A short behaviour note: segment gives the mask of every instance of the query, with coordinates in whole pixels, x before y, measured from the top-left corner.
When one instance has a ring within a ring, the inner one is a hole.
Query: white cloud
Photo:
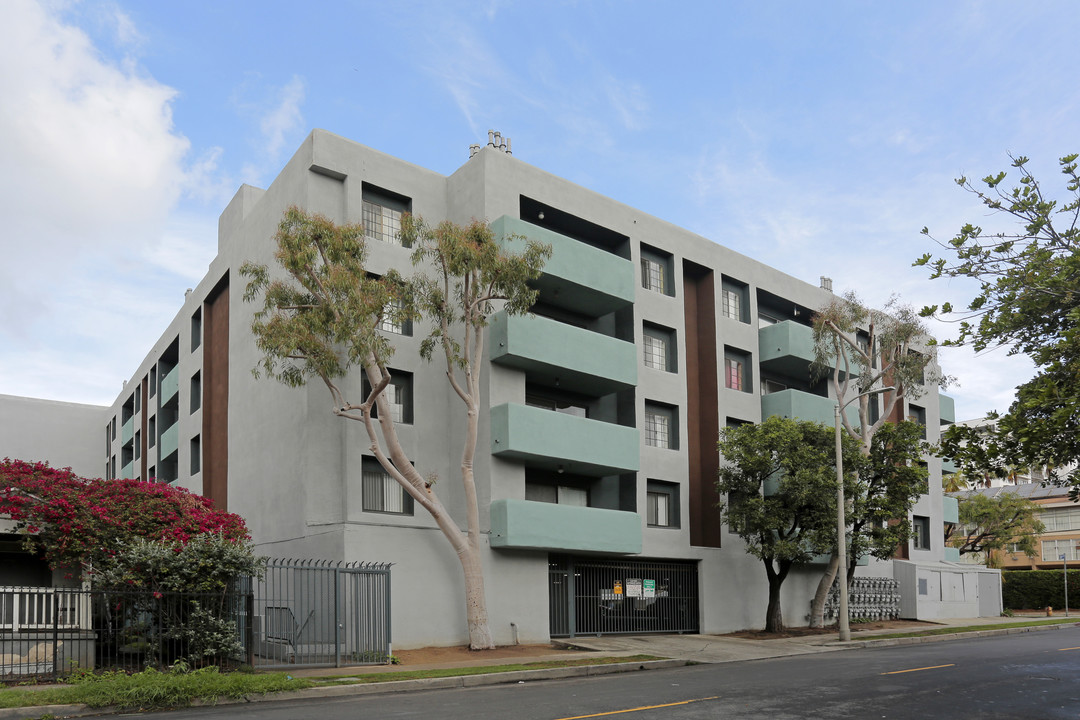
[[[96,403],[110,402],[120,386],[121,377],[156,338],[146,336],[165,327],[181,301],[161,302],[159,285],[182,284],[202,257],[202,266],[212,255],[213,239],[182,245],[176,238],[164,236],[172,209],[192,180],[210,181],[214,167],[209,157],[189,179],[184,163],[190,144],[173,126],[171,104],[177,92],[149,77],[130,56],[111,60],[82,30],[63,19],[64,6],[21,0],[6,1],[0,39],[0,91],[0,211],[5,220],[0,278],[0,392]],[[106,5],[106,16],[93,19],[109,28],[125,52],[140,44],[141,35],[128,16]]]
[[[266,88],[261,85],[261,77],[253,74],[234,94],[234,102],[241,111],[256,122],[259,132],[256,141],[258,145],[256,154],[259,160],[245,165],[241,172],[246,182],[260,184],[279,170],[283,157],[283,151],[293,147],[297,134],[304,132],[305,122],[301,108],[305,99],[306,90],[303,78],[294,75],[284,86]],[[265,97],[253,99],[249,96],[257,93]]]

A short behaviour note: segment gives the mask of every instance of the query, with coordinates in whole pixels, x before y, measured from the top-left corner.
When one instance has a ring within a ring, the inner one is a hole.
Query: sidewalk
[[[593,676],[623,672],[681,666],[691,663],[723,663],[839,651],[854,648],[939,642],[975,636],[989,636],[1080,627],[1080,613],[1075,620],[1069,623],[1018,628],[998,628],[969,633],[954,633],[914,638],[880,638],[875,636],[895,634],[897,630],[853,631],[853,640],[842,644],[834,634],[763,640],[717,635],[657,635],[580,637],[555,642],[575,650],[564,653],[512,658],[485,658],[481,655],[464,661],[402,666],[359,666],[340,668],[299,668],[289,672],[296,677],[319,677],[387,673],[403,671],[468,668],[562,660],[628,656],[643,654],[669,658],[665,660],[582,666],[360,684],[329,685],[296,692],[250,697],[240,700],[221,700],[216,705],[389,693],[525,682],[550,679]],[[107,714],[107,709],[91,709],[84,706],[41,706],[33,708],[0,709],[0,720],[15,720],[47,714],[71,717]],[[1059,616],[1055,618],[1020,617],[944,619],[934,623],[945,628],[981,625],[1006,625],[1014,622],[1063,619]]]

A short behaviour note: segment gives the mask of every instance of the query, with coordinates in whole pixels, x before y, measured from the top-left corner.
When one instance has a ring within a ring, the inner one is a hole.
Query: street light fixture
[[[846,536],[845,497],[842,453],[841,412],[850,403],[864,396],[896,390],[893,386],[868,390],[853,397],[841,404],[838,399],[834,407],[835,444],[837,481],[837,539],[839,599],[838,621],[840,641],[851,641],[848,611],[847,549]]]

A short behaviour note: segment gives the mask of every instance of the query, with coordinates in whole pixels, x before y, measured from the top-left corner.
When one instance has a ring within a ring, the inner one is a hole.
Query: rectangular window
[[[924,550],[931,550],[930,531],[930,521],[929,517],[921,516],[913,516],[912,521],[913,531],[912,544],[915,549]]]
[[[1055,508],[1039,514],[1039,517],[1045,525],[1045,532],[1051,532],[1080,530],[1080,507],[1074,508],[1064,508]]]
[[[116,428],[117,420],[115,416],[114,416],[111,423],[111,430],[112,440],[115,441],[116,437]]]
[[[364,511],[406,515],[413,515],[413,499],[397,481],[374,459],[364,458],[362,462],[362,507]]]
[[[1042,562],[1062,562],[1061,555],[1064,555],[1066,561],[1075,561],[1080,560],[1080,539],[1074,538],[1073,539],[1055,540],[1046,540],[1042,541]]]
[[[366,236],[387,243],[401,246],[400,232],[402,215],[411,211],[411,200],[406,197],[363,182],[362,189],[362,222]]]
[[[156,443],[156,416],[155,416],[148,419],[148,447],[154,447]]]
[[[721,284],[722,302],[722,315],[726,318],[745,323],[749,323],[748,288],[746,284],[723,275]]]
[[[759,312],[758,317],[758,325],[759,329],[765,327],[779,323],[781,320],[778,318],[763,312]]]
[[[193,475],[198,474],[201,470],[201,441],[200,436],[197,435],[190,440],[190,474]]]
[[[409,424],[413,423],[413,395],[412,388],[413,378],[412,374],[404,371],[391,370],[391,381],[384,391],[385,397],[390,406],[391,418],[398,423]],[[366,377],[363,381],[364,401],[371,392],[371,386]],[[378,417],[377,407],[373,407],[373,417]]]
[[[655,403],[645,402],[645,442],[647,446],[670,449],[678,449],[677,416],[677,411],[675,407]]]
[[[527,481],[525,485],[525,499],[529,501],[585,507],[588,507],[588,493],[587,489],[569,486]]]
[[[191,317],[191,351],[193,352],[200,347],[202,336],[202,310],[200,306]]]
[[[395,317],[396,313],[403,307],[403,303],[399,300],[392,300],[387,306],[380,320],[379,329],[385,332],[405,336],[412,336],[412,322]]]
[[[725,387],[742,392],[752,392],[752,387],[750,372],[750,356],[746,353],[726,346],[724,363]]]
[[[141,393],[137,390],[134,396],[134,411],[136,414],[140,412],[141,408]]]
[[[672,255],[643,244],[640,250],[641,282],[643,288],[665,295],[674,296],[674,281],[672,267]]]
[[[908,420],[921,426],[921,438],[926,440],[926,413],[925,409],[917,405],[909,404],[908,409]]]
[[[675,358],[674,330],[646,322],[643,327],[643,350],[645,366],[656,369],[669,372],[677,372],[677,365]]]
[[[190,394],[189,399],[190,413],[193,413],[200,409],[202,392],[201,389],[201,370],[192,376],[190,383]]]
[[[663,527],[676,528],[680,527],[679,514],[679,484],[649,479],[647,485],[646,509],[647,525],[651,527]]]
[[[156,395],[157,377],[157,367],[155,365],[150,368],[148,393],[149,397],[153,397]]]
[[[786,385],[777,381],[768,379],[762,379],[760,385],[761,394],[764,395],[775,393],[788,389]]]
[[[526,384],[525,406],[543,409],[584,418],[589,418],[588,406],[582,401],[576,400],[569,396],[557,396],[551,391],[545,388]]]
[[[137,430],[134,435],[134,459],[136,460],[140,459],[141,455],[141,432]]]

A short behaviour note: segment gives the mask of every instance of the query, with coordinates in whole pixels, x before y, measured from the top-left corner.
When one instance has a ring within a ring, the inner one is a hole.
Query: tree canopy
[[[958,524],[946,528],[946,542],[959,550],[961,555],[980,554],[989,566],[995,567],[994,551],[1006,549],[1009,545],[1016,545],[1016,551],[1033,558],[1037,553],[1037,538],[1046,529],[1038,516],[1039,505],[1013,492],[1004,492],[992,498],[976,491],[967,493],[959,496]]]
[[[83,566],[103,565],[140,539],[158,542],[171,549],[181,548],[202,534],[217,534],[227,541],[241,545],[249,538],[245,524],[240,516],[214,509],[209,499],[166,484],[128,479],[103,480],[78,478],[70,469],[51,468],[47,463],[32,463],[5,458],[0,464],[0,515],[9,515],[30,545],[40,550],[51,567],[79,569]]]
[[[1000,474],[1007,465],[1059,467],[1080,461],[1080,227],[1080,177],[1077,173],[1076,153],[1058,160],[1065,185],[1062,199],[1054,198],[1028,169],[1029,158],[1010,156],[1017,184],[1010,188],[1005,182],[1010,173],[1005,171],[985,177],[978,183],[961,176],[956,183],[977,198],[994,219],[1005,219],[1011,228],[986,230],[980,225],[966,223],[950,241],[939,241],[941,256],[926,253],[913,264],[931,269],[931,278],[971,278],[979,283],[979,291],[963,310],[946,303],[926,306],[921,313],[959,323],[958,337],[945,345],[971,345],[976,351],[1005,346],[1010,354],[1025,354],[1035,361],[1037,376],[1018,387],[1015,401],[1004,415],[992,414],[995,424],[992,433],[955,425],[944,434],[942,448],[967,474]],[[1080,488],[1080,476],[1075,473],[1061,480],[1074,484],[1073,499]],[[922,232],[933,239],[927,227]]]
[[[833,430],[821,424],[772,416],[760,423],[726,427],[721,430],[719,449],[724,461],[719,473],[718,490],[727,499],[721,502],[722,519],[745,543],[747,552],[762,561],[770,583],[765,628],[769,633],[783,630],[780,589],[793,566],[809,562],[816,555],[831,552],[836,545],[836,499],[835,444]],[[857,463],[860,456],[858,443],[849,437],[844,439],[845,462]]]

